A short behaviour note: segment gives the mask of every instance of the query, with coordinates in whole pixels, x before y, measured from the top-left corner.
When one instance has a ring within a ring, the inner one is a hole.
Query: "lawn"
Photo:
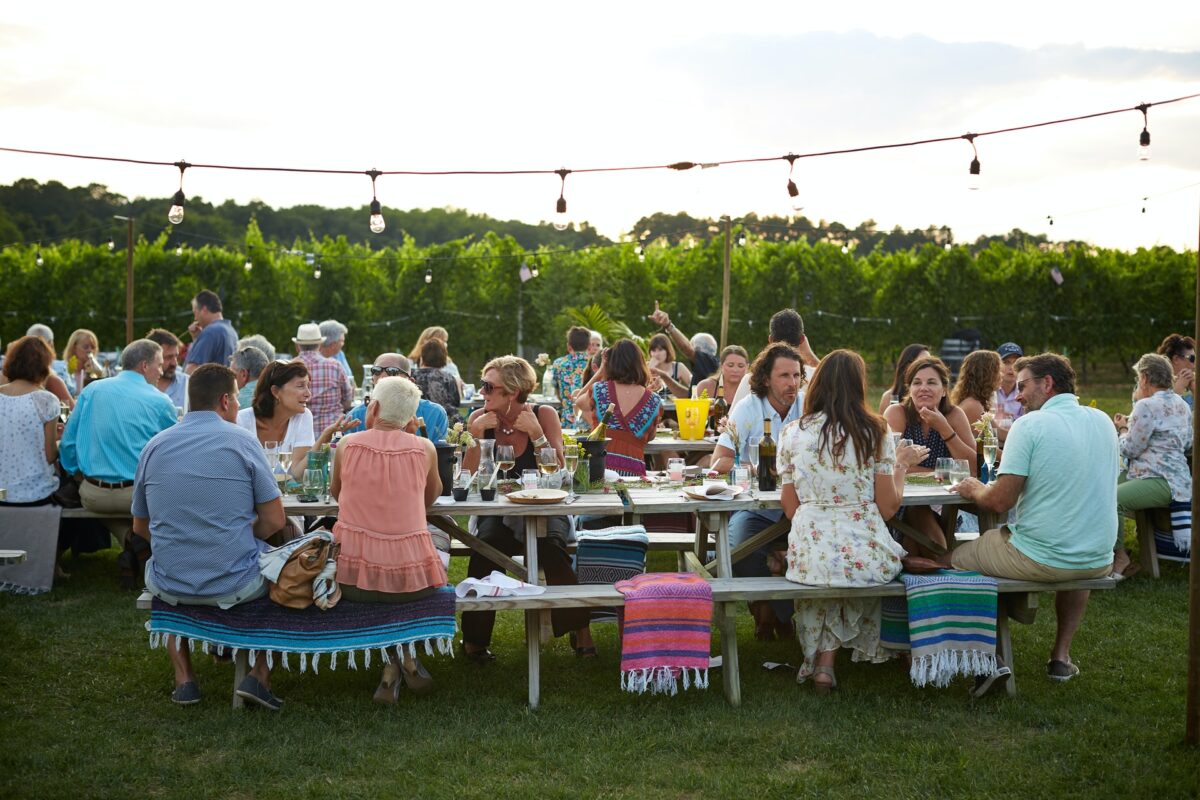
[[[1072,652],[1083,673],[1069,684],[1052,684],[1043,672],[1054,631],[1052,598],[1045,594],[1036,624],[1013,628],[1019,696],[968,701],[966,680],[943,690],[913,688],[900,664],[838,666],[840,692],[822,699],[787,674],[757,668],[765,660],[798,662],[795,642],[756,643],[748,614],[740,617],[743,707],[728,708],[715,670],[711,689],[670,698],[630,696],[619,690],[617,641],[612,626],[596,627],[600,659],[579,661],[560,640],[544,650],[542,708],[528,711],[521,616],[501,613],[494,646],[500,660],[483,669],[460,658],[425,659],[437,682],[434,694],[420,698],[403,693],[395,709],[370,703],[378,671],[275,672],[275,690],[287,701],[280,715],[228,707],[232,668],[195,656],[205,702],[186,710],[170,705],[171,671],[165,653],[149,650],[133,594],[116,588],[115,550],[65,563],[73,577],[39,598],[0,596],[0,797],[284,797],[479,797],[778,797],[885,794],[891,797],[1195,797],[1200,790],[1195,752],[1182,745],[1186,666],[1187,574],[1182,566],[1165,563],[1159,582],[1142,576],[1095,595]],[[1103,393],[1100,406],[1112,412],[1128,389]],[[673,570],[670,554],[653,554],[650,569]],[[466,561],[455,559],[451,577],[462,578]]]

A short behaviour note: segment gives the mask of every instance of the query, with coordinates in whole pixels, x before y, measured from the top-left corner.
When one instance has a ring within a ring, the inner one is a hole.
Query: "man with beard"
[[[148,332],[144,337],[161,345],[163,357],[162,375],[156,383],[157,388],[168,396],[177,408],[186,408],[188,375],[184,371],[179,369],[179,353],[181,342],[172,332],[156,327]]]

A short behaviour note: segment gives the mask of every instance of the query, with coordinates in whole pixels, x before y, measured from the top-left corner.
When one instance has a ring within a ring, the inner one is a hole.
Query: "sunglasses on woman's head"
[[[370,369],[370,373],[373,377],[385,372],[387,376],[393,377],[400,376],[409,377],[409,373],[398,367],[391,366],[387,367],[377,366],[372,366]]]

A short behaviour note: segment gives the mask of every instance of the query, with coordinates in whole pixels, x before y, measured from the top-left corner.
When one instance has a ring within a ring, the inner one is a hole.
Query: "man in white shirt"
[[[778,443],[785,425],[799,418],[802,414],[805,374],[801,354],[788,344],[778,343],[767,346],[756,358],[749,371],[750,395],[733,405],[728,418],[734,426],[743,463],[749,441],[752,437],[763,438],[765,420],[770,420],[772,438]],[[782,637],[791,636],[792,601],[753,602],[750,606],[756,620],[756,638],[767,640],[774,639],[777,632]],[[730,547],[735,548],[765,529],[783,519],[783,510],[735,511],[731,516],[729,526]],[[734,563],[732,572],[739,577],[763,577],[769,575],[768,558],[771,547],[764,546]],[[728,430],[721,434],[713,453],[712,469],[726,474],[732,466],[735,444]]]

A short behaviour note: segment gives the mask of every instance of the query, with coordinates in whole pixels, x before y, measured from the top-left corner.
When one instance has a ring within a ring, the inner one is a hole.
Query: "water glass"
[[[744,491],[750,490],[750,470],[748,466],[738,466],[733,471],[733,483]]]
[[[950,480],[952,484],[957,484],[971,475],[969,460],[963,459],[952,459],[953,464],[950,476]]]
[[[591,490],[590,467],[590,458],[585,451],[581,451],[578,460],[578,466],[575,473],[576,479],[582,487],[583,493],[587,494]]]
[[[470,402],[474,397],[476,390],[474,385],[469,383],[464,383],[462,393],[463,400],[466,402]]]
[[[954,459],[948,458],[938,458],[935,464],[934,477],[940,483],[946,483],[949,479],[949,475],[953,468]]]
[[[526,491],[532,491],[537,489],[539,484],[539,470],[524,470],[522,473],[522,479],[523,489]]]
[[[670,483],[674,486],[682,486],[683,482],[685,461],[683,458],[669,458],[667,464],[667,473]]]
[[[324,471],[321,469],[310,469],[305,470],[303,476],[303,490],[306,495],[321,496],[324,494]]]

